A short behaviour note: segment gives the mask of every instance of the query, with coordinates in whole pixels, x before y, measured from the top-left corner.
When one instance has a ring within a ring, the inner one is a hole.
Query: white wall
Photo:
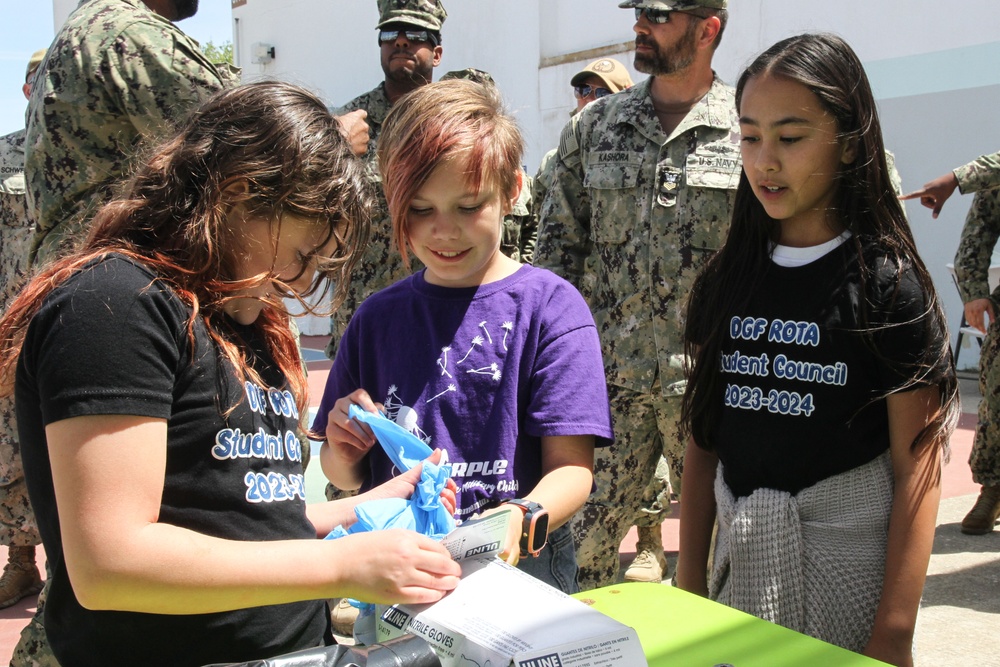
[[[993,0],[969,0],[960,7],[943,9],[938,0],[733,0],[729,26],[714,62],[719,75],[730,84],[754,55],[781,38],[805,31],[830,31],[844,36],[864,61],[880,104],[886,144],[894,152],[907,191],[953,167],[998,148],[1000,137],[1000,35],[1000,4]],[[644,77],[632,69],[633,13],[608,0],[444,0],[450,16],[444,27],[444,60],[438,73],[473,66],[491,72],[516,112],[527,142],[526,164],[532,172],[545,151],[557,144],[559,132],[575,104],[567,82],[583,65],[604,54],[624,61],[637,81]],[[286,78],[314,87],[335,105],[373,87],[381,78],[374,27],[377,21],[376,0],[250,0],[232,13],[239,19],[240,62],[248,77],[267,76]],[[936,222],[926,209],[911,203],[906,206],[918,245],[939,289],[954,335],[961,315],[961,303],[944,267],[953,257],[971,197],[954,196]],[[249,64],[248,45],[258,40],[272,43],[278,48],[275,63],[265,67]],[[971,367],[978,357],[976,345],[962,351],[960,366]]]
[[[718,74],[732,84],[743,66],[756,54],[780,38],[806,31],[830,31],[844,36],[863,59],[879,101],[886,144],[894,153],[907,191],[954,167],[1000,147],[1000,1],[968,0],[960,5],[943,7],[938,0],[732,0],[729,27],[714,61]],[[473,66],[491,72],[518,118],[527,143],[526,164],[530,173],[547,150],[557,144],[559,132],[575,104],[568,82],[573,74],[600,55],[615,57],[627,65],[636,81],[644,77],[632,69],[633,11],[618,9],[615,0],[444,0],[449,15],[443,30],[444,59],[437,74]],[[233,10],[236,55],[247,79],[269,77],[289,80],[314,89],[334,106],[374,87],[382,78],[374,27],[377,22],[377,0],[250,0]],[[931,270],[955,334],[962,306],[944,265],[952,260],[971,197],[955,195],[936,221],[918,204],[906,205],[922,256]],[[270,65],[251,64],[251,47],[256,41],[275,45],[276,58]],[[76,5],[76,0],[53,0],[57,28]],[[973,365],[978,357],[975,345],[961,352],[961,367]]]
[[[54,31],[58,32],[69,15],[78,5],[79,0],[53,0],[53,15]]]

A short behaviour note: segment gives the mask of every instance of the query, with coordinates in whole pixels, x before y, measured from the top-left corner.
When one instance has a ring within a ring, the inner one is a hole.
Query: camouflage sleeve
[[[897,196],[901,196],[903,194],[902,187],[902,180],[896,165],[895,155],[890,150],[885,150],[885,154],[889,176],[889,179],[894,192]]]
[[[503,218],[500,251],[518,262],[524,262],[520,249],[523,235],[530,224],[531,190],[531,178],[521,170],[522,180],[522,186],[517,199],[514,203],[510,212]]]
[[[118,37],[108,54],[110,91],[118,100],[121,108],[141,135],[154,136],[177,124],[211,95],[225,87],[219,72],[198,49],[193,41],[170,27],[140,22],[133,24]]]
[[[992,188],[1000,187],[1000,152],[984,155],[969,163],[953,170],[959,185],[960,192],[966,194]]]
[[[521,253],[523,262],[533,264],[538,235],[541,212],[541,206],[551,183],[555,160],[558,149],[553,149],[544,155],[541,161],[537,172],[532,182],[530,219],[522,236]]]
[[[551,270],[579,288],[583,276],[585,260],[592,248],[589,194],[584,185],[584,172],[580,146],[579,117],[575,116],[563,129],[557,156],[553,160],[552,180],[540,208],[538,236],[534,257],[534,264]]]
[[[342,116],[355,110],[359,107],[351,103],[349,103],[342,106],[334,107],[328,107],[331,114],[335,116]]]
[[[954,261],[957,284],[964,302],[989,297],[990,293],[988,282],[989,271],[993,250],[1000,236],[1000,187],[976,193],[963,228],[958,249]]]
[[[522,188],[511,215],[516,221],[517,229],[517,246],[511,253],[512,258],[516,253],[516,258],[523,263],[531,264],[531,257],[525,257],[525,250],[530,247],[532,253],[534,249],[534,241],[537,236],[537,228],[532,216],[534,191],[533,184],[533,178],[522,170]],[[531,243],[528,242],[528,237],[531,237]]]

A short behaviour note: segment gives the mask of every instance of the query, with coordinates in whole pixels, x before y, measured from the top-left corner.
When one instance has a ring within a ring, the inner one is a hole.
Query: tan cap
[[[31,75],[41,64],[46,54],[47,49],[40,49],[32,54],[29,60],[26,70],[25,79],[27,80]]]
[[[407,24],[434,31],[439,33],[448,14],[439,0],[378,0],[380,18],[376,29],[380,29],[387,24],[396,23]]]
[[[572,86],[582,85],[589,76],[596,76],[602,80],[608,89],[615,93],[632,86],[633,82],[629,73],[623,64],[612,58],[603,58],[593,62],[572,77],[570,84]]]

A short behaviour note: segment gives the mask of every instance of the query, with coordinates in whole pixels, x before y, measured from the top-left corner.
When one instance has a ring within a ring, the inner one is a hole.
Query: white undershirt
[[[803,266],[821,258],[841,245],[851,237],[851,231],[845,230],[841,235],[824,243],[815,246],[805,247],[794,247],[777,244],[772,244],[771,258],[774,263],[780,266],[791,268]]]

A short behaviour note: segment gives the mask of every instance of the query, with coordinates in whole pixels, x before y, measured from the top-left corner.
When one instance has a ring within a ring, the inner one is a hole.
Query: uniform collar
[[[649,77],[629,90],[618,112],[618,122],[630,124],[637,128],[643,135],[652,141],[662,144],[685,132],[697,127],[706,126],[711,128],[727,130],[732,128],[735,102],[732,90],[713,72],[714,76],[712,86],[706,94],[677,126],[669,137],[665,135],[657,119],[651,96],[651,88],[653,77]]]

